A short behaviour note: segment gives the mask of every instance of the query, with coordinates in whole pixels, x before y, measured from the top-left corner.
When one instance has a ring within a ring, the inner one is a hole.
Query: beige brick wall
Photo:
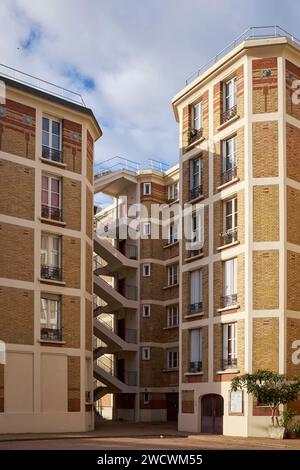
[[[296,245],[300,245],[300,190],[287,186],[287,241]]]
[[[0,413],[3,412],[4,412],[4,365],[2,364],[0,364]]]
[[[34,248],[34,233],[32,229],[5,223],[0,223],[0,257],[1,261],[0,266],[0,277],[15,279],[26,281],[33,281],[34,275],[34,264],[33,260]]]
[[[252,79],[253,93],[253,114],[275,112],[278,110],[278,86],[277,82],[278,78],[277,63],[277,58],[272,58],[254,59],[252,62],[253,75]],[[266,69],[270,71],[270,75],[266,77],[262,77],[262,71]]]
[[[296,181],[300,183],[300,150],[299,146],[300,138],[300,129],[288,123],[286,125],[286,165],[287,177]]]
[[[182,390],[181,395],[182,402],[181,405],[181,409],[182,413],[194,413],[194,390]]]
[[[296,311],[300,312],[300,253],[292,252],[287,250],[287,309]]]
[[[171,328],[167,328],[167,311],[166,306],[162,305],[150,304],[151,312],[151,316],[148,318],[142,316],[142,306],[141,308],[140,331],[140,342],[159,342],[164,343],[174,342],[178,341],[178,327]]]
[[[64,295],[62,297],[62,338],[65,343],[65,347],[74,348],[80,348],[80,298]]]
[[[222,262],[220,261],[215,261],[213,265],[214,289],[213,287],[214,297],[214,313],[217,314],[217,310],[221,307],[221,297],[223,294],[223,271]]]
[[[287,335],[286,348],[286,361],[287,375],[289,379],[293,379],[295,377],[299,377],[299,368],[300,368],[299,364],[294,364],[292,356],[296,349],[292,348],[293,342],[300,339],[300,319],[288,318],[286,320]],[[298,345],[297,349],[300,347]]]
[[[72,237],[66,236],[62,236],[62,260],[63,276],[63,280],[66,284],[66,287],[75,288],[80,288],[81,264],[81,242],[79,238]]]
[[[63,127],[62,142],[63,160],[66,165],[66,169],[77,173],[81,173],[82,169],[82,125],[68,120],[63,118]]]
[[[86,176],[90,183],[93,183],[93,174],[94,154],[94,144],[93,139],[88,130],[87,133],[87,151],[86,170]]]
[[[245,257],[243,253],[242,253],[237,256],[237,284],[238,282],[237,289],[237,298],[239,306],[241,311],[245,311]]]
[[[292,89],[292,85],[294,80],[300,80],[300,68],[294,64],[286,60],[286,112],[291,115],[295,118],[300,120],[300,113],[299,104],[293,102],[292,96],[295,90]]]
[[[66,228],[81,231],[81,182],[69,178],[63,177],[63,205],[62,203],[63,210],[63,219],[66,224]]]
[[[93,329],[93,307],[92,302],[87,299],[86,299],[85,303],[86,313],[86,317],[85,338],[85,346],[86,350],[91,351],[92,351],[92,347]]]
[[[253,251],[253,308],[257,310],[268,309],[279,309],[279,254],[278,250],[269,250],[267,251]]]
[[[0,213],[7,215],[30,220],[34,220],[34,205],[35,171],[34,169],[24,165],[17,164],[8,160],[0,159]]]
[[[140,280],[141,284],[141,299],[154,300],[164,300],[167,295],[167,288],[165,291],[161,288],[167,286],[167,278],[166,267],[162,265],[154,263],[151,263],[151,276],[147,277],[143,277],[142,272]],[[141,271],[143,270],[141,265]]]
[[[86,232],[87,236],[91,239],[93,238],[93,194],[87,187],[86,190]]]
[[[178,385],[178,370],[163,372],[163,369],[166,369],[167,365],[167,350],[163,348],[155,347],[150,348],[151,359],[147,361],[141,360],[140,364],[140,368],[141,380],[140,378],[141,387],[157,387],[158,385],[162,387],[167,386]]]
[[[279,349],[279,322],[277,318],[253,318],[253,351],[252,364],[253,372],[260,370],[271,370],[278,373]]]
[[[93,290],[93,273],[92,269],[93,257],[93,250],[91,246],[87,243],[86,244],[86,291],[91,294],[92,294]]]
[[[76,412],[80,411],[80,357],[74,356],[68,356],[68,412]]]
[[[253,186],[253,239],[255,242],[270,241],[279,241],[279,185],[270,185],[268,186]]]
[[[237,323],[237,366],[240,371],[241,374],[245,373],[245,321],[243,320],[238,320]]]
[[[253,177],[273,177],[278,176],[278,125],[277,121],[266,121],[262,122],[255,122],[252,124],[253,138],[253,148],[252,152],[253,158]]]
[[[10,287],[0,286],[0,340],[6,343],[17,344],[21,344],[34,345],[34,292],[30,290],[19,289]]]
[[[222,367],[222,352],[223,344],[222,329],[222,325],[219,323],[214,325],[214,376],[214,380],[216,381],[220,381],[220,377],[217,373],[217,371],[220,371]]]

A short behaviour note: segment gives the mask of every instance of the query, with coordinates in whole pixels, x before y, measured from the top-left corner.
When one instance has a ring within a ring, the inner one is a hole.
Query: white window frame
[[[62,121],[56,118],[48,116],[49,115],[45,115],[43,116],[42,117],[42,146],[44,146],[54,150],[61,151],[62,147]],[[59,146],[58,148],[54,146],[53,145],[53,135],[58,135],[53,133],[53,123],[59,124]],[[45,131],[43,128],[43,119],[48,120],[49,124],[49,131]],[[43,138],[44,134],[48,136],[48,145],[47,145],[43,143]]]
[[[195,328],[189,330],[189,362],[202,362],[203,356],[203,332],[202,328]]]
[[[169,185],[168,186],[168,200],[173,201],[178,199],[179,195],[179,183],[178,181]]]
[[[237,294],[237,258],[231,258],[231,259],[224,261],[223,268],[223,295],[226,296],[233,295]]]
[[[201,186],[202,182],[203,163],[202,158],[201,156],[198,157],[190,160],[190,182],[189,180],[190,186],[190,190],[192,190]],[[194,170],[196,169],[197,171]]]
[[[222,142],[222,168],[224,173],[236,167],[237,161],[237,139],[236,135],[227,139]]]
[[[237,324],[236,322],[233,322],[229,323],[224,323],[222,326],[223,345],[223,349],[222,356],[224,361],[229,361],[233,359],[237,359]]]
[[[203,112],[203,106],[202,101],[201,101],[193,105],[192,106],[192,119],[193,125],[192,129],[197,131],[201,129],[202,128]]]
[[[167,307],[167,326],[170,327],[174,327],[179,325],[179,304],[172,304],[168,306]]]
[[[150,347],[142,347],[142,359],[143,361],[147,361],[151,359],[151,352]]]
[[[142,313],[143,311],[142,316],[145,318],[149,318],[151,315],[151,305],[149,304],[145,305],[143,305],[142,308]]]
[[[40,328],[45,328],[49,329],[58,330],[61,328],[61,300],[60,296],[48,294],[43,294],[42,292],[41,296],[40,307]],[[55,324],[54,325],[51,321],[51,304],[52,306],[54,302],[54,305],[55,303],[57,308],[56,315],[57,320]],[[42,321],[43,319],[43,299],[46,303],[45,308],[46,312],[45,310],[46,322]]]
[[[202,269],[198,269],[198,270],[191,271],[190,276],[190,304],[192,305],[203,302],[203,274]]]
[[[61,266],[61,236],[42,232],[41,237],[41,263],[40,261],[41,266],[48,266],[60,268]],[[58,240],[58,248],[56,251],[54,244],[54,240]],[[58,264],[54,263],[55,255],[58,259]],[[45,240],[46,248],[43,248],[43,240]],[[43,262],[43,255],[45,258],[45,262]]]
[[[169,224],[168,237],[168,244],[178,243],[178,222],[174,222],[174,221]]]
[[[237,196],[235,196],[231,198],[223,201],[223,228],[225,232],[229,230],[232,230],[237,228],[238,213],[237,206]],[[228,206],[230,208],[230,212],[228,214],[227,211]]]
[[[179,351],[172,350],[168,350],[167,353],[167,369],[178,369],[179,365]]]
[[[143,236],[150,236],[151,234],[151,222],[144,222],[143,225]]]
[[[168,282],[168,286],[174,286],[178,284],[178,264],[174,264],[167,266],[167,272]]]
[[[149,396],[149,392],[144,392],[143,395],[143,402],[146,406],[147,403],[148,405],[150,401]]]
[[[151,195],[152,191],[152,183],[150,182],[147,182],[143,183],[143,195],[146,196]]]
[[[144,263],[143,266],[143,277],[150,277],[151,275],[151,264],[149,263]],[[147,275],[147,271],[148,269],[148,273]]]
[[[41,204],[46,206],[49,207],[61,210],[62,189],[62,181],[60,177],[53,176],[48,174],[42,174],[42,178],[44,177],[48,179],[47,201],[45,205],[42,201],[42,193],[47,191],[41,187]],[[58,181],[58,199],[59,203],[58,207],[54,206],[52,206],[51,202],[52,186],[52,182],[54,181]]]
[[[228,111],[237,104],[237,90],[236,92],[237,84],[237,80],[236,76],[233,77],[223,82],[223,110],[224,112]]]

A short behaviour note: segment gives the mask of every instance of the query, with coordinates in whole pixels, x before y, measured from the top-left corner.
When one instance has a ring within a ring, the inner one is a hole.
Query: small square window
[[[149,318],[151,315],[151,309],[150,305],[143,305],[143,317]]]
[[[143,236],[150,236],[151,234],[151,224],[150,222],[146,222],[144,223],[143,224]]]
[[[151,265],[149,264],[143,264],[143,276],[145,277],[149,277],[151,274]]]
[[[143,186],[143,195],[151,195],[151,190],[152,190],[151,186],[151,182],[146,182],[148,183],[144,183]]]
[[[142,350],[142,360],[150,360],[150,347],[143,347]]]
[[[147,392],[143,394],[143,403],[145,404],[149,404],[149,393]]]

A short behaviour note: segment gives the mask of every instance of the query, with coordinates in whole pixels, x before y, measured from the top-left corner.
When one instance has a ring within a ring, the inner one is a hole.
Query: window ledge
[[[205,199],[205,197],[203,194],[193,199],[188,200],[187,203],[193,204],[201,200]]]
[[[223,189],[224,189],[232,184],[236,183],[236,182],[240,181],[240,178],[236,177],[231,180],[217,187],[218,192],[219,191]]]
[[[63,345],[67,343],[65,341],[53,340],[45,340],[41,339],[39,340],[40,344],[52,344]]]
[[[176,284],[165,286],[161,289],[165,290],[170,289],[174,287],[178,287],[179,285],[177,282]]]
[[[162,369],[162,371],[163,373],[168,372],[175,372],[173,371],[178,372],[179,370],[178,366],[177,368],[170,368]]]
[[[63,281],[51,280],[53,279],[38,278],[38,279],[41,283],[50,284],[61,286],[65,286],[66,284],[67,283]]]
[[[205,140],[205,138],[206,137],[202,136],[200,138],[191,143],[187,146],[185,147],[185,151],[188,151],[194,147],[195,145],[199,144]]]
[[[163,327],[163,330],[167,330],[174,329],[179,327],[179,325],[173,325],[171,326]]]
[[[220,375],[224,374],[228,374],[239,373],[240,371],[240,369],[228,369],[224,370],[221,370],[216,372],[216,374]]]
[[[184,262],[188,262],[196,260],[204,257],[204,253],[200,253],[200,254],[186,258],[185,257]]]
[[[235,309],[237,309],[241,306],[239,304],[235,304],[227,307],[217,309],[217,312],[222,312]]]
[[[62,169],[67,167],[67,165],[65,163],[53,161],[54,160],[43,158],[44,157],[40,157],[41,162],[57,167],[62,168]]]
[[[231,118],[220,125],[217,129],[217,131],[221,131],[222,130],[232,123],[238,120],[241,117],[237,114]]]
[[[186,376],[200,376],[204,375],[204,372],[202,371],[198,371],[200,372],[187,372],[183,374]]]
[[[169,200],[168,199],[166,203],[169,207],[170,206],[176,203],[179,203],[179,198],[175,199]]]
[[[51,225],[55,225],[59,226],[64,227],[66,226],[66,222],[62,221],[58,221],[54,219],[50,219],[42,217],[40,217],[40,221],[43,223],[46,223]]]
[[[169,243],[163,246],[163,249],[167,249],[167,248],[175,246],[179,244],[179,240],[178,240],[175,242]]]
[[[203,316],[204,314],[203,310],[202,312],[198,312],[193,314],[185,315],[184,318],[187,319],[191,318],[193,319],[194,317]]]
[[[236,242],[232,242],[225,245],[223,245],[217,248],[217,251],[221,251],[221,250],[235,246],[241,243],[239,242],[241,241],[234,241]]]

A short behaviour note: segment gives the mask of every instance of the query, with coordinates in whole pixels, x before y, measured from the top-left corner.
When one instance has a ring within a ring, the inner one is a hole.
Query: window
[[[61,145],[61,123],[57,120],[52,119],[47,117],[42,117],[42,157],[54,161],[58,162],[62,162]]]
[[[142,360],[150,360],[150,347],[143,347],[142,350]]]
[[[143,224],[143,236],[150,236],[151,234],[151,224],[150,222],[146,222],[144,223]]]
[[[172,286],[177,284],[178,282],[178,265],[172,265],[167,267],[168,279],[168,286]]]
[[[143,317],[147,317],[147,318],[151,316],[151,309],[150,305],[143,305],[142,310],[143,308]]]
[[[178,351],[168,351],[167,355],[168,357],[168,369],[178,368]]]
[[[171,222],[169,226],[168,242],[169,244],[176,243],[178,240],[178,224],[174,222]]]
[[[179,190],[178,192],[179,187],[179,183],[177,182],[168,186],[168,200],[171,201],[177,200],[179,196]]]
[[[59,296],[48,294],[44,294],[41,298],[41,315],[40,319],[41,331],[41,339],[46,340],[61,340],[60,310],[61,302]]]
[[[224,231],[222,235],[221,245],[226,245],[237,241],[237,199],[236,197],[231,199],[224,201],[223,205],[224,211],[224,218],[223,223],[224,227]]]
[[[236,106],[236,77],[234,77],[225,82],[224,81],[223,89],[224,97],[224,101],[223,108],[224,112],[231,110],[232,108]]]
[[[192,106],[192,113],[193,129],[197,131],[199,131],[202,127],[202,102],[200,102]]]
[[[236,178],[237,174],[236,161],[236,136],[235,136],[222,142],[222,184],[225,184]]]
[[[237,258],[233,258],[224,262],[223,279],[223,293],[224,295],[222,299],[222,308],[228,307],[234,305],[236,305],[237,301]]]
[[[203,371],[202,370],[202,329],[192,329],[194,330],[190,330],[190,352],[189,371],[194,373]]]
[[[225,369],[229,367],[237,367],[237,353],[236,349],[237,339],[237,330],[236,323],[229,323],[223,325],[223,358],[222,369]]]
[[[192,215],[191,220],[191,242],[189,246],[190,250],[189,251],[189,256],[196,256],[200,254],[202,250],[203,242],[203,221],[202,217],[203,217],[201,213],[194,212]]]
[[[42,217],[44,218],[61,221],[61,180],[55,177],[44,175],[42,175],[41,203],[42,205]]]
[[[179,322],[179,306],[178,304],[174,304],[167,307],[167,326],[169,327],[178,326]]]
[[[190,273],[190,298],[189,313],[191,314],[202,313],[203,309],[202,299],[203,291],[203,287],[202,270],[195,270]]]
[[[202,162],[201,158],[196,158],[198,159],[190,160],[190,199],[194,199],[202,195]]]
[[[143,394],[143,403],[145,404],[149,404],[149,394],[150,393],[146,392]]]
[[[146,182],[148,183],[143,183],[143,195],[151,195],[152,186],[151,188],[151,182]]]
[[[41,239],[41,278],[46,279],[61,280],[61,238],[58,236],[43,233]]]
[[[149,277],[151,274],[151,265],[149,264],[143,264],[143,276],[145,277]]]

